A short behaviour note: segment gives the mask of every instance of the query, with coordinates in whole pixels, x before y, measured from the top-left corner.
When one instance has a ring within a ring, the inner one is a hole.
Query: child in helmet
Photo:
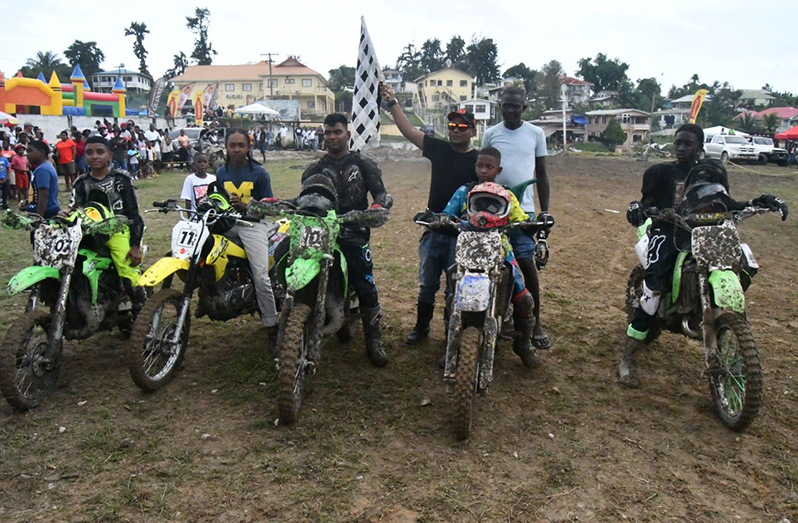
[[[494,182],[501,171],[501,154],[496,148],[488,147],[479,150],[476,165],[477,181],[461,186],[454,194],[444,209],[444,213],[457,218],[465,218],[469,199],[481,194],[509,202],[509,210],[505,213],[494,213],[489,210],[473,213],[468,218],[472,225],[479,228],[490,228],[529,220],[529,216],[522,210],[516,196],[507,188]],[[531,342],[532,332],[535,322],[532,312],[533,300],[524,283],[523,277],[514,256],[509,242],[505,237],[504,244],[505,262],[511,267],[513,279],[513,309],[514,327],[518,334],[514,339],[513,349],[526,367],[535,368],[540,364],[538,355]]]

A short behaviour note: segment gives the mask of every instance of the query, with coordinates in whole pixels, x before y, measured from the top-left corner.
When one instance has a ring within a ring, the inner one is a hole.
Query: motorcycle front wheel
[[[708,374],[711,393],[717,410],[724,424],[733,430],[740,431],[747,427],[756,416],[761,404],[762,372],[757,348],[744,315],[735,313],[724,313],[715,320],[717,350],[713,356]]]
[[[24,411],[37,407],[48,397],[54,388],[59,375],[62,362],[61,339],[54,344],[49,343],[50,314],[44,310],[38,309],[27,313],[17,319],[8,330],[3,344],[0,350],[0,390],[7,401],[17,410]]]
[[[279,356],[278,387],[278,413],[280,423],[287,425],[295,423],[302,401],[302,394],[307,373],[306,373],[309,340],[306,331],[306,322],[311,312],[309,306],[297,302],[290,311],[284,329],[278,334],[277,349]]]
[[[128,354],[128,365],[131,376],[136,385],[146,392],[154,391],[171,381],[183,360],[190,333],[190,312],[186,313],[178,343],[172,342],[182,306],[182,293],[173,289],[162,289],[151,297],[139,313],[133,327]]]
[[[474,401],[476,395],[479,370],[479,347],[480,331],[474,327],[468,327],[462,332],[457,367],[454,394],[454,425],[456,438],[463,441],[470,437],[473,419]]]

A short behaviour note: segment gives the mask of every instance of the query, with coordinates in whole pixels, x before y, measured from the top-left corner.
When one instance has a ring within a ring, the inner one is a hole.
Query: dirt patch
[[[626,204],[638,196],[645,164],[626,160],[568,156],[551,158],[552,211],[558,223],[550,239],[551,260],[542,275],[544,325],[554,344],[538,370],[526,370],[505,341],[501,341],[490,394],[477,398],[473,437],[469,443],[456,443],[451,431],[450,400],[432,359],[444,341],[439,303],[429,341],[409,348],[402,341],[414,322],[419,228],[410,219],[425,207],[430,168],[424,160],[383,161],[386,183],[396,202],[390,223],[373,234],[376,277],[385,313],[385,340],[393,362],[385,369],[374,369],[367,363],[360,329],[350,346],[326,340],[319,372],[312,379],[296,427],[274,427],[276,370],[253,317],[223,323],[194,322],[184,370],[164,390],[145,396],[132,384],[124,364],[124,341],[110,334],[67,345],[59,388],[40,409],[21,415],[0,404],[0,521],[21,521],[362,522],[592,521],[777,522],[785,517],[798,521],[798,396],[795,346],[798,341],[795,274],[798,234],[793,218],[783,224],[773,215],[747,221],[739,230],[762,266],[748,294],[750,320],[764,369],[764,406],[748,431],[739,435],[724,428],[713,412],[699,346],[667,333],[641,357],[642,388],[633,392],[619,388],[614,379],[625,327],[624,298],[626,279],[635,262],[633,232],[624,219]],[[798,202],[795,178],[731,171],[732,194],[741,200],[769,192]],[[166,252],[172,219],[151,214],[147,216],[152,252]],[[298,185],[296,171],[268,167],[278,189],[290,194]],[[3,324],[20,311],[23,301],[3,302]],[[26,259],[0,258],[18,271]],[[165,189],[142,187],[142,200]],[[172,192],[177,192],[183,177],[175,177]],[[301,152],[292,161],[313,157]],[[10,236],[1,230],[3,246]]]

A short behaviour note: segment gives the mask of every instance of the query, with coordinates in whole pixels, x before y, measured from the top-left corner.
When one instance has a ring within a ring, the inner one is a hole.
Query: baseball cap
[[[15,145],[14,149],[26,149],[26,146],[24,144],[20,143],[19,143]]]
[[[467,124],[470,128],[475,128],[475,118],[472,112],[470,112],[464,109],[459,110],[450,112],[447,116],[447,119],[450,121],[458,117],[464,119]]]

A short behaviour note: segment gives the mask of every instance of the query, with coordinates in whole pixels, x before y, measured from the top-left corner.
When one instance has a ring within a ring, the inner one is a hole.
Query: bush
[[[623,144],[626,140],[626,135],[615,118],[610,118],[606,129],[600,135],[601,140],[610,150],[614,150],[616,146]]]

